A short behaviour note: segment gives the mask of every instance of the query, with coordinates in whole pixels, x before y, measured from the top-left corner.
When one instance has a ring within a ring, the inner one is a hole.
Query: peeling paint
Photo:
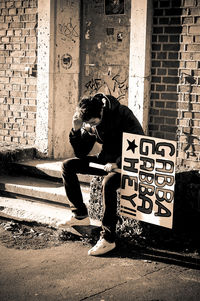
[[[90,39],[90,32],[89,28],[86,32],[85,37],[85,39]]]

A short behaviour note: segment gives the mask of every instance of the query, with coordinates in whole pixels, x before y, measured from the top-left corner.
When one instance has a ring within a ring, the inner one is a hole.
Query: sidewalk
[[[118,249],[103,257],[91,257],[86,254],[90,246],[85,245],[81,242],[66,242],[59,246],[36,250],[24,250],[8,249],[0,243],[0,261],[1,265],[0,274],[0,282],[1,287],[0,291],[1,301],[36,301],[65,301],[79,301],[83,300],[94,301],[98,300],[103,301],[111,300],[118,301],[133,301],[137,300],[146,301],[154,300],[167,301],[182,300],[187,301],[196,301],[200,300],[200,271],[175,264],[168,264],[163,261],[147,260],[142,253],[133,250],[125,252]]]

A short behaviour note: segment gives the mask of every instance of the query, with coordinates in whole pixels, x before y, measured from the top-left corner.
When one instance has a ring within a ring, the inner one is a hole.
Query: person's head
[[[85,122],[89,123],[91,126],[96,125],[99,123],[100,123],[102,117],[104,104],[105,104],[105,97],[103,94],[99,93],[91,97],[84,98],[79,102],[78,109],[80,118]]]

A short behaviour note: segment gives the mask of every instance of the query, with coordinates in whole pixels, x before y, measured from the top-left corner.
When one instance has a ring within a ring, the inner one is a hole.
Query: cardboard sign
[[[176,142],[162,139],[126,133],[123,133],[123,140],[122,162],[121,179],[120,214],[134,219],[158,225],[172,229],[173,215],[174,193],[175,177]]]

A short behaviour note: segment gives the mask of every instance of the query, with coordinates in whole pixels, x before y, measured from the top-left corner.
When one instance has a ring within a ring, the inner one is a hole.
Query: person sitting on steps
[[[72,128],[69,135],[69,139],[74,151],[76,157],[64,160],[62,164],[62,173],[63,181],[67,197],[74,207],[72,210],[72,215],[70,220],[66,222],[66,225],[70,225],[87,224],[89,221],[87,209],[84,203],[77,174],[87,174],[104,176],[102,187],[103,200],[104,210],[102,222],[102,229],[100,238],[94,247],[88,251],[88,255],[92,255],[96,256],[104,254],[110,251],[116,247],[115,238],[115,233],[117,221],[117,190],[120,186],[121,174],[114,171],[117,168],[121,168],[122,142],[123,132],[143,135],[144,133],[141,125],[131,110],[127,106],[120,104],[116,98],[110,95],[105,95],[101,92],[93,96],[83,98],[79,103],[73,116],[72,124]],[[96,142],[100,143],[102,146],[100,153],[96,155],[88,155]],[[90,162],[104,164],[104,170],[97,169],[89,166]]]

